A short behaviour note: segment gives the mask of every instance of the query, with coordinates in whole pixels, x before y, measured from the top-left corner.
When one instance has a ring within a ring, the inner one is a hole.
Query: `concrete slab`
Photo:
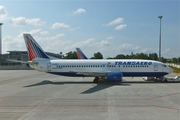
[[[161,119],[166,120],[180,120],[180,83],[157,83],[150,81],[145,81],[140,77],[134,78],[128,77],[124,78],[122,83],[110,83],[103,81],[101,81],[97,84],[92,83],[93,78],[68,77],[58,76],[32,70],[5,70],[7,71],[0,70],[0,119],[5,120],[17,120],[15,119],[24,120],[28,119],[49,120],[49,119],[58,120],[62,119],[69,120],[90,120],[94,119],[105,120],[157,120]],[[172,74],[171,76],[176,76]]]

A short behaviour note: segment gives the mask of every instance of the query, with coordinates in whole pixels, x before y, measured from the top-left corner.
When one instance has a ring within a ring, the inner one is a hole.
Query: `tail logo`
[[[44,58],[49,59],[49,58],[44,52],[41,48],[35,41],[35,39],[33,42],[32,38],[31,38],[27,36],[24,38],[26,38],[26,42],[29,56],[30,61],[36,58]]]
[[[78,59],[88,59],[80,49],[81,48],[76,48],[78,56]]]

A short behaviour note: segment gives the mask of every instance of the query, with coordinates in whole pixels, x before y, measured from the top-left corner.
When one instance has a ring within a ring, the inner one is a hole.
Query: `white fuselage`
[[[163,76],[173,71],[173,69],[167,66],[163,63],[156,61],[151,60],[127,59],[119,59],[109,60],[111,59],[103,60],[63,60],[65,59],[59,60],[41,60],[35,59],[34,62],[38,62],[38,64],[30,64],[30,68],[31,67],[37,70],[46,72],[54,74],[69,76],[95,76],[103,77],[107,75],[105,74],[116,72],[120,72],[124,75],[122,76],[130,76],[134,77],[139,76],[154,76],[158,77]]]

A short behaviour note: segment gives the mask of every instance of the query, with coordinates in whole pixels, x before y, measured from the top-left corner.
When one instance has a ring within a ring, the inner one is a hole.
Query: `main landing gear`
[[[98,83],[99,77],[95,77],[95,80],[94,78],[93,83]]]

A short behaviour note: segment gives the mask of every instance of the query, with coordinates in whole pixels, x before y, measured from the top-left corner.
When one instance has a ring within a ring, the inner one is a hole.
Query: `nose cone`
[[[170,66],[169,69],[169,73],[172,73],[174,71]]]

